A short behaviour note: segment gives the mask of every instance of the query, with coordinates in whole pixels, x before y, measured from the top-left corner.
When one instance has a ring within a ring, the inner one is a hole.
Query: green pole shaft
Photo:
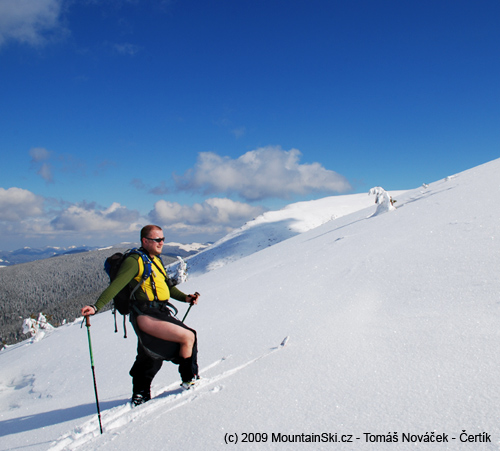
[[[86,323],[88,339],[90,356],[91,366],[93,377],[94,387],[96,402],[98,418],[100,430],[100,433],[103,434],[100,409],[98,396],[96,380],[95,371],[92,348],[90,330],[90,316],[86,316]]]

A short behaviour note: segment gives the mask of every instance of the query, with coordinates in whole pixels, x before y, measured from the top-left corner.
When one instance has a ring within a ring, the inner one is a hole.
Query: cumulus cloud
[[[163,200],[156,202],[153,210],[145,217],[137,211],[115,202],[108,206],[101,206],[94,202],[69,203],[63,200],[44,198],[24,189],[13,187],[8,189],[0,188],[0,249],[13,246],[19,247],[39,243],[45,245],[50,242],[56,245],[105,243],[110,244],[137,239],[139,230],[148,223],[160,224],[172,240],[194,239],[204,241],[216,239],[230,232],[235,228],[263,213],[266,209],[225,198],[211,198],[199,203],[189,206]],[[37,154],[43,162],[44,151]]]
[[[72,205],[60,212],[55,218],[51,220],[50,225],[54,230],[63,231],[78,231],[87,233],[93,231],[105,231],[122,232],[125,230],[136,230],[138,226],[137,224],[140,218],[138,212],[134,210],[130,210],[116,202],[107,208],[98,208],[95,203],[84,203]]]
[[[17,41],[23,43],[35,46],[43,45],[49,37],[55,34],[63,32],[64,28],[61,23],[61,13],[63,0],[2,0],[0,3],[0,46],[9,40]]]
[[[163,200],[156,202],[154,209],[149,215],[152,222],[167,226],[178,231],[182,230],[186,233],[215,233],[226,232],[259,215],[265,210],[261,207],[255,207],[250,205],[224,198],[210,198],[201,203],[196,203],[191,206],[187,206],[176,203]]]
[[[235,193],[249,201],[261,200],[267,198],[288,198],[292,195],[303,195],[315,192],[346,192],[352,188],[345,177],[331,170],[327,170],[320,163],[300,164],[301,151],[294,149],[285,151],[279,147],[269,146],[248,152],[236,159],[220,156],[211,152],[200,153],[195,168],[188,170],[182,177],[174,176],[178,190],[193,191],[200,191],[205,194],[222,193],[231,194]]]
[[[122,240],[128,241],[137,238],[139,230],[148,223],[155,223],[161,225],[173,240],[182,240],[194,236],[199,240],[210,240],[221,237],[251,219],[263,213],[266,209],[223,198],[212,198],[190,206],[164,200],[157,201],[152,211],[144,217],[138,212],[116,202],[104,207],[92,202],[69,203],[62,200],[44,198],[24,189],[13,187],[8,189],[0,188],[0,248],[11,247],[15,241],[19,246],[32,245],[36,242],[46,244],[49,240],[57,245],[70,244],[88,244],[97,242],[114,244]],[[40,152],[39,156],[43,157],[44,153]]]
[[[95,203],[82,202],[77,204],[68,203],[60,200],[45,198],[36,195],[24,189],[14,187],[7,189],[0,188],[0,249],[37,245],[45,246],[50,242],[56,246],[103,243],[110,244],[116,244],[121,240],[128,241],[138,238],[138,232],[149,220],[137,212],[117,203],[113,203],[108,207],[102,207]]]
[[[43,214],[43,199],[29,191],[21,188],[12,187],[8,189],[0,188],[0,221],[7,221],[12,222],[25,220],[25,219],[39,216]]]

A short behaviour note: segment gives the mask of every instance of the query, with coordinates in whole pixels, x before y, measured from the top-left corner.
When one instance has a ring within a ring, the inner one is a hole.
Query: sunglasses
[[[158,243],[160,243],[164,241],[165,239],[165,237],[157,238],[153,238],[145,237],[146,239],[157,242]]]

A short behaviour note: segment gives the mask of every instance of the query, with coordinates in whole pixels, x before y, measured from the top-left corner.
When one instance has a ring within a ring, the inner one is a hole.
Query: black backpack
[[[149,258],[142,250],[134,248],[123,253],[116,253],[107,258],[104,263],[104,269],[108,275],[111,283],[116,277],[123,261],[131,254],[137,254],[142,258],[144,265],[144,269],[140,282],[132,290],[129,283],[113,298],[113,313],[115,316],[115,332],[117,332],[116,321],[116,311],[125,316],[130,313],[131,306],[131,302],[134,298],[134,294],[137,289],[141,287],[144,282],[151,276],[152,270],[151,260]],[[125,330],[125,337],[126,335],[126,328]]]

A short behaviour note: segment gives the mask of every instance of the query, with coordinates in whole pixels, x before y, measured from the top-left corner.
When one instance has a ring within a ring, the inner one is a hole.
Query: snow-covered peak
[[[174,242],[165,243],[165,246],[174,247],[176,247],[188,253],[197,252],[204,249],[210,245],[206,244],[198,243],[195,242],[187,244],[178,243]]]

